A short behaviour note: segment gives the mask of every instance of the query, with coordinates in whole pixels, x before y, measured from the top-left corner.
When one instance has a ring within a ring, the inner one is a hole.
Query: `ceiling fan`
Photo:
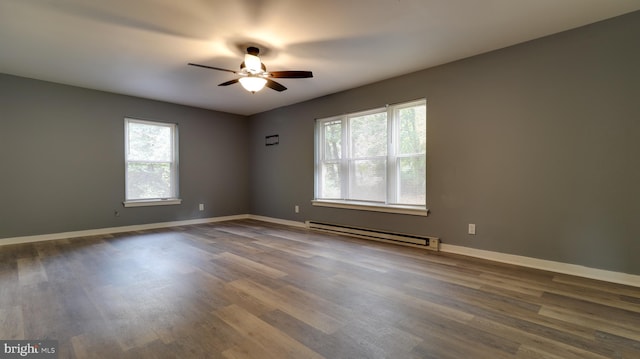
[[[266,67],[261,61],[259,57],[259,49],[256,47],[248,47],[243,61],[240,66],[240,71],[238,71],[192,63],[188,63],[188,65],[221,71],[230,72],[240,76],[240,77],[220,84],[217,86],[227,86],[239,82],[248,91],[254,93],[261,90],[265,86],[280,92],[288,88],[277,82],[270,79],[275,78],[309,78],[313,77],[312,71],[281,71],[267,72]]]

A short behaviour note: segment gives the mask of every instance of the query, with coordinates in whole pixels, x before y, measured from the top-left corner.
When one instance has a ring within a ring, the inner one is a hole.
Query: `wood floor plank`
[[[225,252],[220,255],[219,254],[219,258],[223,258],[230,261],[234,264],[242,266],[256,271],[256,272],[264,274],[272,278],[276,279],[287,275],[287,273],[281,271],[262,264],[237,255],[232,253]]]
[[[615,284],[444,253],[440,253],[251,220],[221,222],[16,245],[0,246],[0,339],[58,339],[60,358],[479,358],[640,358],[640,288]]]
[[[631,296],[639,300],[640,300],[640,294],[636,287],[606,282],[599,280],[573,276],[564,274],[556,274],[553,278],[554,282],[594,289],[597,291],[607,290],[605,292],[618,294],[622,296]]]
[[[328,334],[333,333],[343,325],[339,320],[328,315],[318,310],[318,299],[310,300],[311,295],[281,295],[279,292],[275,291],[249,280],[241,280],[230,283],[231,286],[244,292],[252,296],[270,306],[281,310],[306,323]]]
[[[505,315],[484,316],[478,315],[468,323],[469,326],[490,333],[503,337],[508,337],[512,340],[520,343],[524,346],[528,346],[526,353],[534,351],[533,348],[537,348],[544,353],[564,353],[560,356],[569,357],[584,357],[588,354],[592,357],[598,358],[603,357],[615,357],[620,352],[614,348],[601,345],[595,339],[595,330],[591,329],[593,336],[577,336],[570,332],[563,331],[552,325],[546,325],[546,322],[537,320],[535,322],[521,319],[512,318]]]
[[[399,328],[417,335],[422,335],[422,342],[411,350],[421,357],[430,358],[508,358],[513,356],[513,352],[518,349],[518,344],[507,339],[479,331],[460,330],[460,323],[443,318],[427,317],[413,317],[404,320],[397,324]]]
[[[326,358],[345,358],[374,357],[371,353],[370,348],[364,348],[361,344],[337,335],[330,335],[326,334],[314,327],[305,323],[286,313],[279,310],[276,310],[263,314],[260,318],[274,327]]]
[[[640,305],[620,300],[620,296],[603,288],[600,290],[578,285],[567,284],[562,282],[554,281],[555,280],[541,282],[525,277],[522,278],[509,276],[503,273],[489,273],[481,275],[491,280],[499,280],[516,285],[518,283],[527,285],[530,288],[538,291],[552,293],[563,296],[578,299],[588,298],[589,301],[607,306],[615,307],[640,313]]]
[[[69,319],[65,317],[64,309],[57,298],[52,284],[48,282],[41,282],[41,283],[22,286],[20,288],[21,307],[24,326],[24,335],[26,339],[53,339],[68,336],[72,332]]]
[[[255,242],[257,245],[267,247],[276,250],[281,251],[290,255],[298,256],[304,258],[310,258],[314,255],[303,249],[299,249],[286,242],[281,239],[273,239],[273,237],[268,237],[264,236],[267,238],[260,238]]]
[[[323,358],[322,356],[273,327],[240,307],[235,305],[217,310],[214,314],[240,333],[252,343],[257,344],[266,353],[270,353],[277,358],[300,358],[319,359]]]
[[[588,358],[583,355],[584,354],[568,351],[553,345],[545,348],[538,346],[533,347],[528,345],[522,345],[519,350],[516,354],[516,358],[523,359],[577,359]]]
[[[12,306],[14,307],[0,308],[0,337],[4,340],[20,340],[25,338],[24,333],[24,323],[22,313],[22,306]]]
[[[632,358],[639,357],[640,351],[640,342],[622,337],[610,333],[602,332],[597,329],[595,335],[597,344],[603,347],[609,348],[616,353],[619,357],[624,358]]]
[[[18,272],[20,285],[29,285],[36,284],[47,281],[47,275],[40,261],[39,257],[30,258],[28,257],[26,258],[21,258],[17,260],[18,268]]]
[[[11,307],[20,305],[20,286],[17,265],[17,261],[8,259],[4,262],[0,262],[0,309],[10,308]],[[0,254],[2,251],[0,247]]]
[[[588,300],[580,299],[559,295],[552,293],[545,293],[543,297],[547,306],[555,307],[569,310],[578,311],[584,315],[599,318],[617,326],[632,328],[640,327],[640,312],[631,310],[621,309],[616,305],[610,306],[592,302]]]
[[[133,296],[124,289],[113,286],[106,286],[88,292],[88,296],[103,318],[107,330],[115,336],[118,343],[123,351],[129,350],[138,346],[141,346],[160,338],[157,335],[144,319],[145,311],[150,310],[143,298],[137,296]]]
[[[436,303],[417,298],[392,288],[377,285],[374,283],[356,280],[342,275],[334,276],[334,280],[336,280],[359,286],[362,289],[370,291],[374,293],[380,293],[384,296],[414,308],[428,312],[432,315],[436,315],[452,319],[463,323],[472,319],[474,315],[449,306]]]
[[[589,327],[596,327],[598,330],[609,333],[640,342],[640,332],[637,331],[638,326],[630,325],[625,323],[613,322],[606,318],[599,317],[582,312],[579,310],[570,310],[557,308],[543,307],[539,313],[541,315],[564,321]]]
[[[82,359],[120,358],[125,356],[121,349],[117,344],[114,338],[105,333],[96,334],[94,333],[83,333],[83,334],[71,337],[70,339],[71,351],[75,358]]]

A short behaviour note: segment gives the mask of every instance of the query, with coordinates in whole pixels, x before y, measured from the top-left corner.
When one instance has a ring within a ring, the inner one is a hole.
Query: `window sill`
[[[358,210],[381,212],[388,213],[403,214],[421,216],[428,216],[429,210],[423,207],[395,205],[381,205],[358,202],[333,200],[312,200],[312,205],[316,206],[338,208]]]
[[[182,199],[155,199],[153,200],[137,200],[127,201],[123,202],[124,207],[135,207],[154,206],[173,205],[177,205],[181,204]]]

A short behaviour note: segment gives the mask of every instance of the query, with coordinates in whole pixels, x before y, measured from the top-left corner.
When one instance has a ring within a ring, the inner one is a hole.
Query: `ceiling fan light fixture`
[[[247,77],[243,77],[239,79],[239,81],[243,88],[248,91],[254,93],[260,91],[265,85],[267,81],[265,78],[253,76],[249,76]]]
[[[247,71],[251,73],[258,73],[262,71],[262,64],[259,57],[255,55],[249,54],[245,54],[244,63]]]

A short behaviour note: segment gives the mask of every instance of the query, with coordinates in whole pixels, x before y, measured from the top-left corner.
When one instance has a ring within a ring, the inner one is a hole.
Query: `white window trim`
[[[313,206],[337,208],[346,209],[359,210],[379,212],[423,216],[428,216],[429,210],[422,206],[393,205],[389,204],[375,204],[371,202],[363,202],[340,200],[332,200],[316,199],[311,202]]]
[[[311,201],[313,206],[327,207],[390,213],[424,216],[428,216],[429,211],[426,205],[405,205],[386,203],[327,198],[318,198],[318,193],[321,180],[318,176],[320,161],[324,149],[320,147],[324,140],[321,131],[318,131],[316,126],[315,164],[314,183],[314,200]],[[388,105],[386,109],[388,115],[393,121],[397,121],[397,117],[395,113],[391,116],[392,112],[397,112],[402,108],[414,106],[417,104],[426,104],[426,99],[421,99],[392,105]],[[384,107],[370,110],[325,118],[318,120],[323,122],[328,121],[340,121],[346,126],[345,119],[352,116],[358,116],[385,111]],[[392,188],[398,186],[394,181],[388,180],[396,177],[388,173],[396,169],[395,163],[391,164],[387,163],[387,191],[397,196],[397,190]],[[397,141],[397,133],[389,130],[388,141]],[[389,156],[395,160],[399,157],[410,157],[411,153],[398,156],[394,153]],[[345,131],[343,135],[342,143],[347,143]],[[338,162],[342,167],[346,161],[339,159]],[[348,186],[347,181],[343,181],[342,186]],[[389,121],[389,126],[397,126]],[[394,146],[389,146],[389,150],[394,150]],[[347,193],[343,187],[342,193]]]
[[[135,207],[154,206],[173,205],[177,205],[181,204],[182,200],[178,198],[174,199],[166,198],[168,199],[139,200],[132,200],[123,202],[124,207]]]
[[[179,197],[179,174],[178,176],[179,166],[178,162],[179,158],[178,152],[179,146],[178,125],[174,123],[136,119],[137,118],[126,117],[124,122],[125,140],[125,201],[122,202],[124,207],[138,207],[155,206],[176,205],[180,205],[182,201]],[[154,125],[158,126],[158,125],[171,127],[173,136],[172,141],[173,158],[172,165],[172,175],[173,173],[172,184],[175,186],[174,191],[175,197],[165,198],[133,199],[132,200],[126,199],[127,195],[127,183],[128,179],[127,170],[128,146],[128,124],[131,122]]]

